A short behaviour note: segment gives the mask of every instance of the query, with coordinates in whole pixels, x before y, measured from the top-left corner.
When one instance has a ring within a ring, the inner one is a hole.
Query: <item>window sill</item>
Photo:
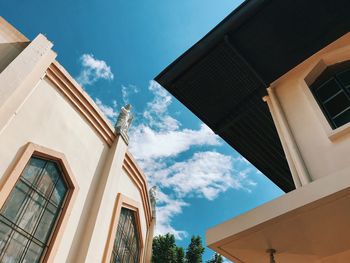
[[[350,123],[348,123],[344,125],[329,132],[328,134],[328,138],[332,141],[336,140],[346,134],[350,133]]]

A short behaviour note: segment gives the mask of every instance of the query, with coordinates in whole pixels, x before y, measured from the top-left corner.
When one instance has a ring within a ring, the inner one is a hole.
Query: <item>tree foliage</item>
[[[186,256],[187,263],[202,263],[202,256],[204,252],[205,249],[204,248],[202,245],[202,241],[200,236],[192,236],[191,241],[187,249]]]
[[[185,256],[184,249],[181,247],[176,247],[176,263],[185,263]]]
[[[167,233],[169,234],[156,236],[153,240],[152,249],[152,263],[177,263],[176,258],[177,248],[175,243],[175,239],[174,235]]]
[[[207,263],[223,263],[223,257],[219,254],[215,253],[212,259],[208,260]]]
[[[176,245],[174,235],[169,233],[165,235],[159,235],[153,238],[153,242],[152,249],[153,247],[151,263],[202,263],[202,256],[205,250],[202,244],[201,236],[192,236],[191,241],[187,248],[185,253],[183,248]],[[221,255],[215,253],[212,259],[205,262],[209,263],[223,263],[223,259]]]

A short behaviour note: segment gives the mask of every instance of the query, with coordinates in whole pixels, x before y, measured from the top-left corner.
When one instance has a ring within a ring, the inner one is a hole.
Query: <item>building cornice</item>
[[[100,136],[106,142],[108,146],[111,146],[116,137],[113,126],[109,122],[104,116],[97,106],[93,101],[85,92],[79,85],[59,63],[56,61],[50,65],[48,69],[45,77],[53,83],[58,89],[86,119]]]
[[[24,42],[29,42],[30,40],[14,27],[9,23],[2,17],[0,15],[0,26],[2,29],[7,31],[6,37],[9,42],[10,43],[15,42],[13,43]]]
[[[146,220],[148,227],[151,223],[152,219],[152,214],[149,196],[148,192],[147,181],[145,176],[140,168],[139,168],[130,152],[126,152],[123,164],[123,169],[132,180],[137,187],[140,193],[144,210],[145,212]]]

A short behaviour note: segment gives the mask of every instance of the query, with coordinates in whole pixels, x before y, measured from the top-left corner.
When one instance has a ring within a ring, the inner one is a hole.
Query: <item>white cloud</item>
[[[148,103],[146,108],[143,114],[144,122],[135,127],[133,127],[130,133],[130,149],[134,154],[137,159],[142,161],[159,158],[174,157],[188,150],[193,146],[209,145],[214,146],[220,144],[219,137],[212,132],[205,124],[202,124],[198,130],[188,129],[181,129],[179,121],[169,115],[168,108],[172,101],[171,96],[158,84],[154,81],[150,81],[149,90],[153,93],[154,97],[152,101]]]
[[[155,235],[163,235],[167,233],[174,234],[175,238],[180,240],[188,235],[186,231],[180,231],[175,229],[171,226],[172,218],[177,215],[182,213],[183,207],[189,206],[189,204],[180,199],[172,199],[167,195],[160,191],[157,191],[157,223],[155,231]]]
[[[153,79],[149,84],[149,89],[154,95],[154,99],[150,102],[148,104],[148,112],[152,112],[156,114],[163,114],[167,112],[168,106],[172,103],[172,99],[169,93],[156,82]]]
[[[191,196],[203,197],[209,200],[213,200],[222,192],[224,192],[230,188],[238,189],[242,187],[240,179],[241,178],[232,176],[233,172],[232,157],[216,152],[210,151],[204,152],[197,152],[189,159],[185,161],[176,163],[160,172],[162,178],[157,178],[160,182],[162,186],[174,189],[178,196],[182,197]]]
[[[220,144],[218,138],[206,125],[202,124],[199,130],[186,129],[178,130],[160,130],[158,131],[148,126],[142,124],[133,129],[130,137],[131,139],[130,150],[133,152],[137,159],[150,159],[172,157],[179,155],[179,154],[188,150],[193,146],[210,145],[212,146]],[[166,117],[165,121],[162,126],[169,122]]]
[[[124,103],[125,104],[126,104],[130,103],[129,98],[131,95],[136,94],[140,91],[139,90],[135,85],[126,85],[128,86],[122,85],[122,90],[121,88],[122,94],[122,99]]]
[[[171,131],[176,130],[180,128],[180,122],[168,114],[168,108],[172,102],[172,98],[167,91],[163,88],[156,82],[152,80],[149,84],[149,90],[153,93],[154,97],[151,102],[147,103],[147,107],[143,114],[143,116],[147,122],[147,125],[158,130],[167,131]]]
[[[113,103],[113,107],[116,108],[117,108],[118,105],[116,100],[113,100],[112,103]]]
[[[238,164],[238,168],[245,167],[247,164],[243,158],[234,159],[230,156],[218,152],[211,148],[221,144],[220,138],[211,131],[204,123],[197,129],[191,129],[181,128],[181,123],[169,114],[168,109],[172,102],[172,97],[157,82],[151,81],[148,86],[154,97],[147,105],[142,115],[144,118],[138,124],[130,130],[130,143],[129,148],[146,174],[150,185],[157,185],[161,195],[157,203],[157,223],[156,230],[157,234],[173,233],[178,240],[186,236],[186,231],[175,229],[171,224],[174,217],[182,213],[183,208],[190,205],[185,199],[196,197],[214,200],[219,194],[231,189],[244,189],[249,191],[254,186],[254,182],[248,177],[249,170],[240,169],[238,172],[233,165]],[[190,157],[184,160],[176,161],[182,153],[188,154],[190,149],[206,146],[206,151],[190,152]],[[169,195],[164,194],[165,190]]]
[[[98,97],[97,99],[96,97],[95,102],[99,108],[104,114],[105,116],[113,122],[115,122],[118,115],[118,112],[113,107],[103,104],[101,100]],[[113,102],[113,105],[115,105],[117,104]]]
[[[242,156],[239,156],[235,158],[235,161],[244,163],[245,164],[250,164],[250,162]]]
[[[114,79],[114,75],[111,70],[110,66],[108,66],[106,62],[102,60],[95,59],[93,55],[91,54],[83,54],[80,58],[80,60],[82,64],[82,69],[77,78],[76,78],[79,84],[83,86],[90,85],[94,84],[98,79],[112,80]]]

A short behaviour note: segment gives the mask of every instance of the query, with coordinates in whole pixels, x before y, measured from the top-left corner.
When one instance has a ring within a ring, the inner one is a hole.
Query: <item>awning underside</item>
[[[268,108],[262,99],[266,92],[266,88],[269,84],[324,47],[348,32],[350,28],[350,17],[347,12],[350,8],[350,1],[346,0],[333,1],[329,0],[312,0],[304,1],[286,0],[282,1],[274,0],[255,0],[245,2],[205,37],[174,62],[159,75],[156,80],[241,154],[282,189],[287,192],[294,189],[294,185],[285,156]]]

